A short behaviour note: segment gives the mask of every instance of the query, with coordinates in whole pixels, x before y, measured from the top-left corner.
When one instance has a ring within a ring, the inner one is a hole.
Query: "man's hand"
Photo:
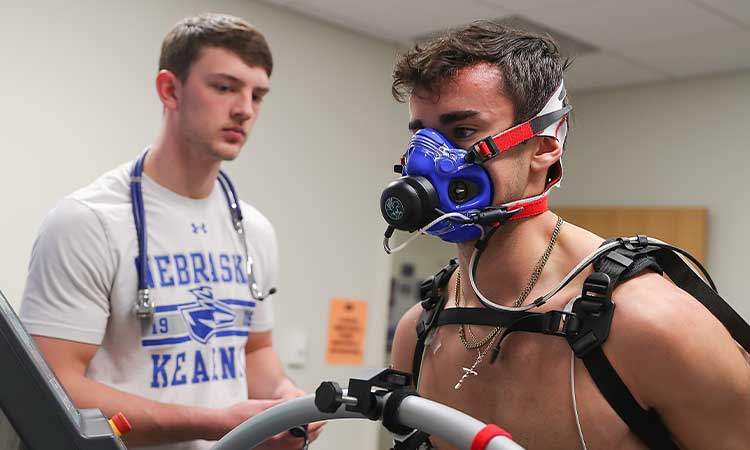
[[[280,360],[272,348],[272,336],[271,331],[250,334],[245,346],[247,374],[253,374],[247,377],[249,398],[270,398],[281,401],[289,401],[307,394],[295,385],[284,373]],[[289,432],[283,432],[260,445],[269,450],[301,450],[304,444],[304,439],[292,436]],[[326,422],[317,422],[308,426],[308,444],[317,438]]]
[[[267,440],[257,447],[266,450],[301,450],[304,445],[304,439],[299,437],[295,437],[287,431],[278,434]],[[325,422],[316,422],[308,425],[308,444],[316,440],[322,431]]]
[[[220,418],[222,425],[223,432],[219,435],[211,438],[217,440],[227,433],[247,420],[267,409],[299,396],[305,395],[304,391],[290,384],[293,389],[286,390],[283,394],[286,398],[281,398],[274,400],[246,400],[225,408],[219,410]],[[262,448],[265,450],[301,450],[304,445],[304,439],[299,437],[294,437],[287,430],[274,436],[263,442],[258,448]],[[318,438],[326,422],[322,421],[313,423],[308,425],[308,443],[311,443]]]
[[[302,390],[293,384],[287,379],[276,391],[274,397],[280,399],[286,400],[290,400],[306,395],[306,393]]]
[[[276,394],[279,398],[285,400],[291,400],[306,395],[306,393],[295,385],[288,379],[283,383],[277,391]],[[316,422],[308,425],[308,443],[311,443],[317,439],[326,423],[324,420],[320,422]],[[285,434],[294,439],[296,439],[299,444],[295,449],[297,450],[301,449],[304,443],[302,438],[294,438],[288,433],[283,433],[272,438],[273,439],[279,438],[282,441],[286,441],[286,437],[282,436]],[[287,447],[272,447],[276,449],[285,448]]]

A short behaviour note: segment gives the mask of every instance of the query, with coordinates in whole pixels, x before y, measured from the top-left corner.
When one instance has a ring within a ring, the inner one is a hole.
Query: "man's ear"
[[[549,168],[556,162],[560,160],[563,150],[562,146],[556,138],[542,136],[537,138],[537,145],[531,159],[531,168],[533,172],[543,173],[546,174]]]
[[[160,70],[156,78],[156,87],[157,93],[165,109],[173,111],[177,109],[179,104],[178,100],[181,83],[174,73],[168,70]]]

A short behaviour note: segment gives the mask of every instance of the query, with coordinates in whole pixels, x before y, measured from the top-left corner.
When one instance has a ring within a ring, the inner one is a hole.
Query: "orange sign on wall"
[[[329,305],[328,338],[326,357],[326,361],[331,364],[349,364],[358,365],[363,363],[364,355],[364,346],[367,317],[367,301],[335,298],[330,300]]]

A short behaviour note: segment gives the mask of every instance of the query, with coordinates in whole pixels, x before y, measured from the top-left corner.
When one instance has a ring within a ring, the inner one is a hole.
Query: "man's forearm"
[[[154,401],[118,390],[79,375],[69,375],[61,380],[78,408],[100,408],[108,418],[121,411],[133,426],[133,431],[122,437],[128,446],[139,445],[147,445],[201,439],[216,440],[228,431],[228,426],[219,410],[163,403]]]
[[[289,398],[294,397],[293,393],[300,391],[286,375],[284,371],[280,360],[271,346],[258,349],[246,354],[246,373],[249,398],[256,399],[268,399]]]

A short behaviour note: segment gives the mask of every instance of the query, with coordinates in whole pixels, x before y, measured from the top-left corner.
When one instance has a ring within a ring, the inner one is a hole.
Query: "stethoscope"
[[[152,319],[155,311],[154,303],[146,282],[146,275],[148,271],[147,237],[145,212],[141,185],[143,170],[143,166],[148,149],[134,162],[131,170],[130,183],[131,202],[139,249],[139,255],[137,263],[138,289],[135,310],[137,317],[144,319]],[[271,288],[266,296],[258,285],[253,268],[253,263],[246,240],[239,198],[230,179],[223,171],[219,171],[218,180],[230,209],[230,218],[235,229],[239,236],[244,248],[247,264],[246,269],[250,293],[255,300],[261,301],[275,292],[276,288]]]

